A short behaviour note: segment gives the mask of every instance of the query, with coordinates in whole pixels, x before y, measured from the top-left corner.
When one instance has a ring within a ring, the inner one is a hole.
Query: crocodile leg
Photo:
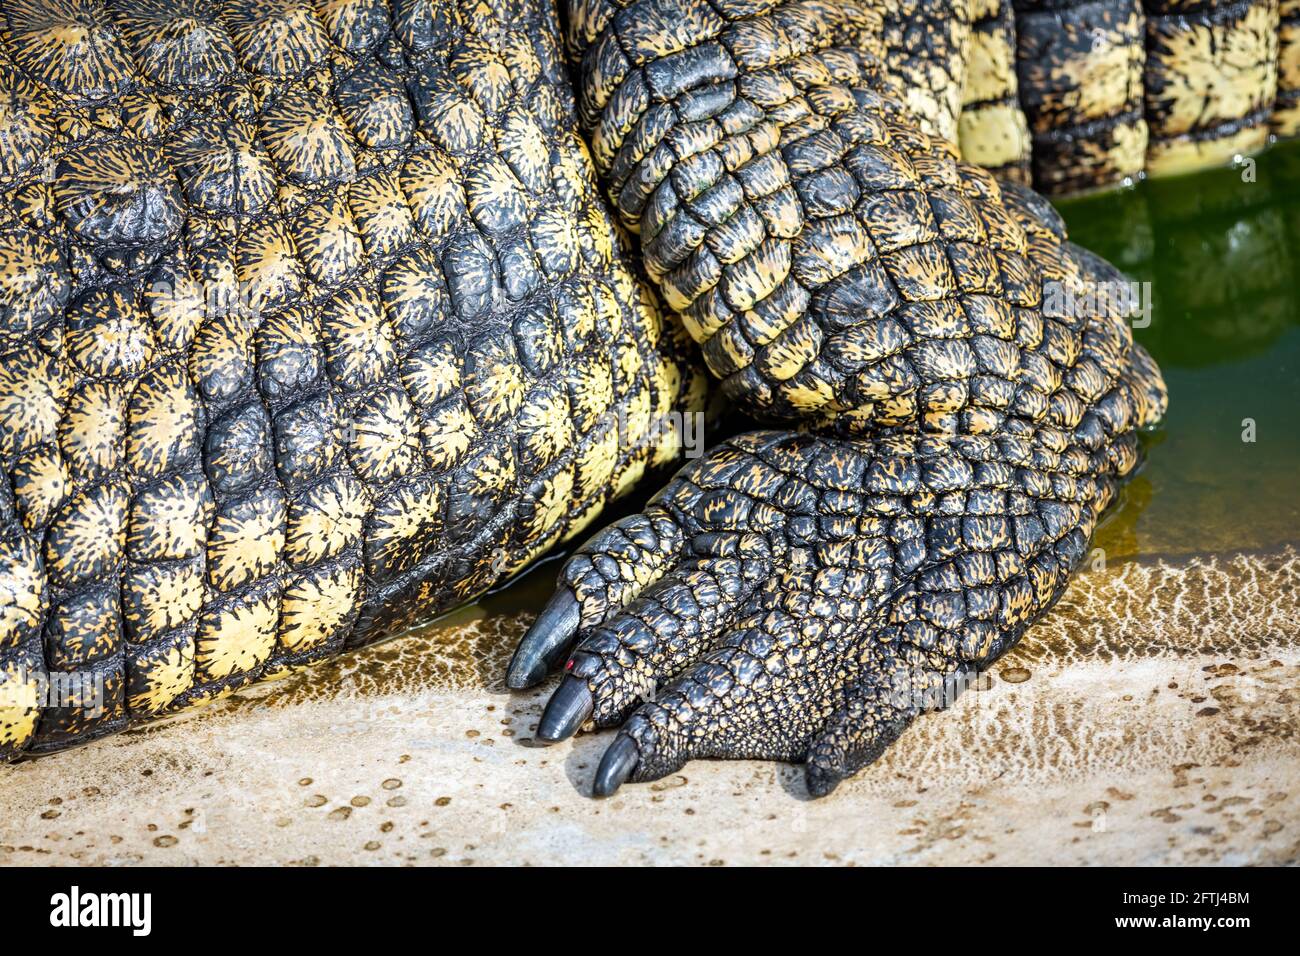
[[[1055,600],[1084,551],[1096,518],[1137,460],[1134,424],[1151,368],[1139,353],[1112,390],[1108,401],[1127,414],[1108,423],[1095,414],[1076,430],[1076,443],[1049,463],[1036,456],[1033,442],[968,436],[900,436],[876,441],[757,432],[730,441],[679,473],[657,504],[680,515],[691,541],[681,566],[695,566],[694,550],[730,540],[740,567],[730,569],[736,590],[729,601],[689,587],[652,585],[610,621],[586,630],[538,727],[539,740],[563,739],[591,718],[597,726],[621,728],[596,775],[595,792],[607,795],[625,778],[653,780],[698,757],[723,757],[808,762],[809,788],[819,794],[878,754],[917,714],[947,704],[963,676],[993,663]]]
[[[871,9],[791,3],[754,15],[748,5],[641,0],[615,18],[573,17],[574,31],[593,21],[583,62],[582,112],[606,191],[625,225],[638,233],[646,270],[695,338],[725,394],[758,418],[856,435],[902,427],[991,435],[1010,417],[1037,420],[1056,386],[1045,363],[1021,364],[1020,352],[1040,350],[1045,281],[1058,285],[1082,281],[1059,222],[1045,205],[1034,221],[1016,221],[989,172],[958,160],[950,142],[929,136],[897,97],[894,79],[880,69],[879,23]],[[1061,335],[1078,336],[1078,326],[1051,320]]]
[[[578,644],[538,726],[539,740],[561,740],[587,722],[621,728],[596,774],[595,792],[610,793],[626,778],[653,779],[698,756],[808,761],[810,789],[819,794],[876,754],[949,685],[1004,653],[1059,594],[1117,484],[1137,463],[1136,429],[1157,420],[1164,408],[1163,382],[1124,322],[1129,303],[1095,294],[1127,288],[1114,268],[1068,242],[1062,222],[1042,197],[960,161],[895,99],[895,82],[879,69],[869,11],[785,4],[755,12],[748,5],[643,0],[610,19],[585,10],[571,21],[586,40],[584,103],[599,171],[625,224],[638,231],[648,272],[678,309],[730,398],[759,418],[800,424],[813,433],[743,435],[685,468],[651,506],[672,518],[685,543],[678,561],[685,574],[729,560],[730,590],[697,598],[673,571],[623,599],[624,610],[589,627],[574,619]],[[552,615],[544,614],[522,642],[521,656],[552,643]]]
[[[1058,453],[1045,449],[1043,432],[1015,438],[903,434],[874,440],[759,432],[732,439],[682,470],[650,508],[672,513],[687,542],[678,565],[689,570],[726,540],[735,589],[726,602],[707,590],[671,585],[671,571],[601,623],[578,629],[579,643],[538,727],[543,742],[567,738],[587,722],[619,729],[595,774],[594,791],[608,796],[625,780],[654,780],[697,758],[770,759],[805,763],[810,792],[818,796],[873,759],[920,714],[949,705],[971,675],[995,661],[1055,602],[1084,553],[1097,518],[1138,461],[1136,427],[1152,422],[1163,410],[1163,386],[1149,358],[1109,316],[1092,319],[1077,369],[1083,387],[1101,390]],[[546,641],[549,624],[544,614],[523,643]]]
[[[543,743],[565,738],[587,722],[619,729],[595,775],[594,792],[607,796],[626,779],[651,780],[704,756],[804,762],[810,792],[818,796],[876,757],[920,714],[949,705],[969,677],[1004,654],[1063,591],[1099,516],[1138,461],[1136,429],[1156,421],[1166,401],[1158,371],[1113,315],[1089,317],[1058,405],[1074,404],[1079,416],[1067,432],[1034,428],[1017,437],[897,434],[876,439],[757,432],[731,440],[685,468],[649,506],[651,516],[672,515],[673,540],[683,540],[675,571],[662,572],[662,550],[624,551],[606,570],[608,581],[631,582],[643,560],[659,575],[653,584],[619,590],[623,610],[610,613],[612,601],[562,635],[579,641],[537,729]],[[561,607],[606,548],[600,536],[561,573]],[[1031,224],[1051,208],[1025,189],[1007,193],[1010,214]],[[727,557],[731,591],[722,595],[715,578],[691,576],[721,553]],[[522,642],[521,651],[550,640],[554,620],[544,612]],[[1098,279],[1108,274],[1105,264],[1080,254],[1081,267]]]

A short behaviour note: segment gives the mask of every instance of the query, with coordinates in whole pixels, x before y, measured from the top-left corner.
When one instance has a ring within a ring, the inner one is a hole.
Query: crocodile
[[[1139,431],[1158,422],[1167,401],[1159,371],[1128,329],[1123,276],[1069,240],[1059,215],[1027,185],[1071,164],[1040,142],[1087,144],[1070,116],[1088,105],[1077,84],[1040,131],[1035,94],[1073,71],[1037,59],[1024,55],[1039,4],[817,0],[567,0],[563,8],[521,0],[4,0],[0,17],[0,760],[50,753],[187,709],[388,636],[473,598],[589,528],[611,501],[678,457],[682,437],[659,424],[727,403],[766,426],[706,450],[644,507],[579,547],[509,667],[508,685],[530,687],[562,664],[566,672],[540,720],[538,739],[555,742],[589,723],[620,728],[596,773],[596,793],[664,774],[698,756],[803,761],[811,793],[825,794],[1009,648],[1063,591],[1100,515],[1140,460]],[[1201,145],[1284,116],[1282,14],[1276,2],[1233,6],[1270,11],[1273,90],[1242,126],[1239,97],[1186,134]],[[1101,162],[1048,183],[1072,188],[1109,181],[1119,166]],[[1146,80],[1213,69],[1174,50]],[[1030,153],[995,162],[998,140],[1028,145]],[[1046,3],[1060,26],[1080,4]]]

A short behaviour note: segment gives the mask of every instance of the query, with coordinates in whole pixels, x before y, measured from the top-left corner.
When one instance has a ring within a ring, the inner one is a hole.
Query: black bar
[[[775,921],[803,935],[816,923],[826,933],[846,932],[871,948],[903,933],[919,945],[945,947],[991,933],[1021,943],[1054,939],[1073,943],[1102,938],[1140,942],[1185,942],[1190,935],[1230,945],[1255,931],[1292,934],[1297,924],[1295,869],[1058,869],[1049,871],[987,868],[867,870],[791,874],[777,869],[759,874],[712,869],[696,874],[661,874],[638,868],[597,875],[578,873],[546,877],[535,870],[488,873],[458,869],[454,873],[390,869],[294,870],[250,869],[11,869],[0,871],[0,896],[7,937],[97,935],[121,942],[220,939],[261,949],[280,938],[301,945],[315,939],[338,945],[340,932],[379,932],[391,940],[416,931],[434,947],[468,933],[493,941],[513,932],[545,932],[549,921],[580,934],[622,921],[648,936],[671,940],[686,920],[702,920],[733,946],[746,932],[762,932]],[[125,912],[119,926],[73,927],[68,924],[74,885],[81,914]],[[118,896],[105,907],[97,894],[149,894],[148,935],[144,936],[143,897],[129,910]],[[695,878],[713,884],[702,893],[687,884]]]

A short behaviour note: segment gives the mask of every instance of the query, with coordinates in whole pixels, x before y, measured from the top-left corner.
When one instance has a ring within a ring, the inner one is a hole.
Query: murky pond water
[[[1300,290],[1300,143],[1269,150],[1244,166],[1145,183],[1134,189],[1060,203],[1073,240],[1110,260],[1139,282],[1149,283],[1150,323],[1134,332],[1161,365],[1170,391],[1169,413],[1148,444],[1149,460],[1095,540],[1112,557],[1171,555],[1272,548],[1300,537]]]

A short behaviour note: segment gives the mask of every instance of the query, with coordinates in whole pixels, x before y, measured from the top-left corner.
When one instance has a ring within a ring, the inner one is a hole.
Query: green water
[[[1255,158],[1253,181],[1245,168],[1218,169],[1058,203],[1073,240],[1110,260],[1135,280],[1150,283],[1150,324],[1134,331],[1163,369],[1170,394],[1169,411],[1161,426],[1145,437],[1146,461],[1099,529],[1094,546],[1104,549],[1107,560],[1268,549],[1300,540],[1300,500],[1296,493],[1300,461],[1300,143],[1274,148]],[[553,555],[510,584],[451,616],[454,621],[539,608],[551,594],[561,555]],[[668,477],[648,477],[638,492],[598,519],[598,526],[636,509]],[[747,426],[734,420],[712,434],[710,443]],[[1246,420],[1254,421],[1254,441],[1243,441]]]
[[[1300,143],[1265,151],[1250,165],[1146,182],[1132,189],[1058,203],[1073,240],[1110,260],[1136,280],[1150,282],[1150,325],[1134,331],[1160,364],[1170,390],[1169,413],[1147,443],[1148,461],[1098,535],[1097,543],[1111,557],[1268,549],[1300,539],[1300,501],[1296,495],[1300,449]]]

